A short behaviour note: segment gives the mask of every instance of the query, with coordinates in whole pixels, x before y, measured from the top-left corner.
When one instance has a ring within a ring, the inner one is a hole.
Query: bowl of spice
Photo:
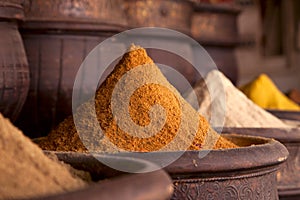
[[[180,157],[168,166],[161,166],[171,177],[173,181],[174,193],[171,199],[181,200],[184,199],[244,199],[278,199],[276,176],[276,173],[281,164],[286,160],[288,153],[286,149],[282,144],[275,140],[258,137],[229,134],[225,138],[240,146],[239,148],[210,150],[209,154],[203,157],[201,156],[204,150],[196,151],[191,150],[182,152],[178,151],[155,152],[134,154],[130,152],[107,154],[110,156],[123,157],[128,158],[132,157],[137,160],[138,154],[141,159],[151,159],[155,164],[159,166],[171,157],[175,157],[179,154],[183,154]],[[107,173],[111,176],[121,173],[104,165],[94,161],[97,156],[104,156],[103,153],[93,153],[94,157],[84,153],[56,152],[58,158],[78,169],[82,169],[90,171],[95,170]]]
[[[81,190],[45,197],[45,199],[49,200],[66,199],[64,200],[83,199],[95,199],[95,198],[103,200],[119,199],[132,200],[153,199],[162,200],[169,199],[173,193],[173,187],[171,178],[165,171],[161,170],[152,171],[147,173],[142,173],[145,171],[150,171],[150,169],[157,168],[154,164],[142,159],[135,158],[131,158],[127,156],[123,156],[102,154],[94,154],[70,152],[57,152],[45,151],[45,155],[55,155],[57,159],[71,166],[76,170],[89,172],[91,176],[91,181],[89,182],[89,186]],[[135,173],[129,173],[115,169],[104,164],[110,163],[112,165],[118,164],[119,166],[123,166],[135,171]]]
[[[299,160],[300,156],[300,129],[298,128],[283,129],[277,128],[223,128],[223,133],[232,133],[243,134],[262,137],[273,138],[282,143],[287,149],[289,153],[289,156],[287,160],[280,169],[277,173],[278,191],[280,199],[296,199],[300,197],[300,173],[299,175],[300,164]]]
[[[271,113],[273,115],[277,117],[283,121],[285,123],[289,125],[295,127],[299,127],[300,129],[300,112],[298,111],[292,111],[276,110],[272,110],[268,109],[267,111]]]
[[[62,199],[69,200],[84,199],[91,200],[96,198],[105,200],[116,199],[136,200],[145,199],[159,199],[164,200],[170,198],[173,191],[171,178],[164,171],[160,170],[145,174],[136,174],[122,173],[107,167],[102,164],[91,155],[83,155],[76,153],[76,156],[70,153],[44,152],[11,123],[0,114],[0,167],[1,171],[0,182],[1,187],[0,192],[0,199],[36,199],[53,200]],[[140,159],[132,159],[124,157],[112,157],[105,155],[98,155],[97,158],[101,158],[111,162],[117,162],[124,165],[134,166],[137,171],[151,167],[155,165]],[[64,160],[65,162],[59,161]]]
[[[94,99],[89,100],[77,107],[76,111],[62,122],[45,137],[33,140],[43,149],[57,152],[72,152],[76,154],[89,153],[96,155],[108,154],[118,156],[149,158],[158,166],[162,168],[172,176],[174,187],[174,194],[172,199],[193,199],[202,198],[219,199],[230,198],[237,199],[242,198],[255,199],[278,199],[276,183],[276,172],[280,164],[287,160],[288,152],[284,146],[275,140],[258,137],[231,135],[222,136],[213,129],[205,118],[196,111],[167,80],[153,61],[147,54],[146,50],[137,46],[133,46],[123,56],[113,70],[99,87],[96,92]],[[156,134],[150,136],[147,131],[142,131],[145,135],[136,134],[140,128],[150,127],[150,130],[158,130]],[[165,166],[160,163],[180,154],[174,161]],[[123,123],[127,118],[126,114],[127,110],[134,125],[129,122]],[[157,104],[164,108],[165,112],[161,113],[159,108],[152,108]],[[134,86],[138,82],[145,83],[139,87]],[[61,159],[68,162],[66,158],[62,156]],[[86,162],[80,162],[79,165],[85,165]],[[119,101],[114,103],[114,97]]]
[[[285,161],[289,153],[284,146],[276,140],[259,137],[245,136],[230,134],[224,137],[240,146],[240,148],[212,150],[204,157],[201,156],[202,151],[185,151],[183,155],[176,161],[164,168],[169,173],[173,180],[174,186],[174,194],[172,199],[262,199],[278,199],[276,176],[276,172],[279,168],[281,163]],[[171,156],[175,152],[166,152],[164,153],[158,153],[153,157],[157,158],[157,164]]]
[[[223,133],[233,133],[271,138],[273,138],[285,145],[288,150],[290,155],[286,163],[282,166],[277,174],[279,196],[284,199],[285,198],[299,196],[300,174],[298,173],[300,164],[299,161],[300,156],[299,149],[300,129],[296,126],[282,119],[283,116],[277,115],[277,112],[281,113],[286,112],[292,113],[297,111],[279,111],[269,112],[257,105],[252,101],[242,92],[232,84],[230,80],[219,71],[211,71],[205,78],[197,83],[194,89],[199,101],[192,100],[190,91],[185,94],[186,100],[190,102],[194,106],[199,104],[198,112],[205,116],[208,119],[210,119],[211,113],[211,104],[212,100],[208,90],[215,88],[215,80],[219,78],[222,80],[225,93],[226,107],[224,127],[222,129]],[[222,111],[222,107],[220,107],[218,111]]]
[[[269,76],[265,74],[261,74],[253,80],[241,88],[241,89],[247,96],[250,99],[258,105],[265,109],[272,114],[291,126],[298,127],[300,126],[300,107],[298,103],[293,94],[289,94],[287,95],[282,92],[276,85]]]

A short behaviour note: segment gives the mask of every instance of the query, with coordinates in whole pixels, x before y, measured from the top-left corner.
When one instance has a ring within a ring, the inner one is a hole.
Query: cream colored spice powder
[[[194,91],[198,99],[195,99],[191,90],[184,95],[186,100],[190,102],[194,106],[198,104],[199,108],[198,112],[206,118],[210,120],[212,116],[212,106],[214,106],[214,112],[220,115],[225,112],[225,120],[224,127],[240,127],[273,128],[290,128],[290,126],[286,124],[282,121],[276,117],[255,104],[242,93],[239,89],[235,87],[227,77],[221,72],[217,70],[213,70],[208,73],[206,77],[195,85]],[[223,102],[219,102],[215,99],[212,101],[210,93],[208,88],[213,88],[216,90],[224,91],[225,97],[225,111],[224,109]],[[221,80],[223,86],[215,85],[219,82],[215,80]],[[213,101],[216,104],[212,104]]]

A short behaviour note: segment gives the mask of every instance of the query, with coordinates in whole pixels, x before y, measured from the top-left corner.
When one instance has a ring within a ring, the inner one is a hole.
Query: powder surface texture
[[[255,103],[263,108],[267,109],[286,110],[296,111],[300,111],[300,106],[295,102],[290,99],[280,91],[272,80],[265,74],[262,74],[249,83],[242,87],[241,86],[241,90],[245,93],[247,97],[253,101]]]
[[[9,120],[5,119],[0,113],[0,169],[1,173],[0,178],[0,199],[30,198],[35,197],[55,194],[75,190],[86,186],[86,183],[71,174],[65,166],[60,163],[49,158],[43,153],[41,149],[28,138],[24,136],[22,132],[12,125]]]
[[[197,97],[195,99],[190,90],[184,97],[194,106],[199,105],[199,113],[207,119],[211,119],[213,117],[212,112],[213,108],[217,116],[225,115],[224,127],[254,127],[258,128],[262,127],[267,128],[291,128],[279,119],[255,104],[249,99],[237,88],[230,82],[231,81],[218,70],[213,70],[209,72],[205,78],[197,83],[194,90]],[[218,92],[224,92],[225,96],[224,101],[216,98],[212,99],[208,88],[211,88],[215,90],[221,90]],[[221,80],[222,86],[216,85],[217,81],[215,80]],[[215,126],[221,126],[224,124],[219,124]]]
[[[172,86],[147,54],[145,49],[136,46],[132,46],[119,62],[111,73],[100,86],[96,93],[95,98],[90,100],[78,107],[76,113],[65,120],[43,140],[38,142],[43,149],[63,151],[81,151],[110,152],[130,151],[139,152],[167,151],[186,150],[194,150],[218,148],[234,148],[238,146],[223,138],[218,139],[218,135],[212,130],[204,117],[200,115],[185,101],[177,90]],[[74,125],[74,119],[76,119],[76,128]],[[211,140],[207,140],[208,136]]]

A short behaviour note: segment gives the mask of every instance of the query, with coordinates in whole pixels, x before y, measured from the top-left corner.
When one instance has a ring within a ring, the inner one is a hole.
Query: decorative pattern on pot
[[[281,167],[277,173],[278,189],[280,199],[289,199],[289,197],[300,198],[300,172],[299,174],[300,168],[300,129],[298,128],[285,129],[273,128],[224,128],[223,131],[226,132],[233,132],[239,134],[245,134],[255,136],[261,136],[273,138],[277,140],[282,143],[286,147],[289,152],[289,156],[287,160]]]
[[[276,199],[278,198],[276,189],[275,185],[277,184],[275,175],[273,170],[270,172],[258,173],[251,176],[242,176],[238,178],[234,178],[228,181],[220,179],[221,180],[207,179],[191,179],[180,181],[174,181],[175,191],[173,199],[252,199],[250,200],[258,199],[256,200],[265,199]]]

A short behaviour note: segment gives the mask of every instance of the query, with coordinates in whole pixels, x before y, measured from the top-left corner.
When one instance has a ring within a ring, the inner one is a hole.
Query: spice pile
[[[41,149],[36,144],[32,143],[30,139],[26,137],[15,127],[6,119],[0,114],[0,169],[1,173],[0,180],[0,199],[6,199],[29,198],[65,192],[70,191],[84,187],[86,184],[80,179],[72,175],[65,166],[60,163],[50,159],[44,155]]]
[[[225,121],[224,126],[229,127],[251,127],[262,128],[260,127],[269,128],[288,128],[289,126],[284,123],[279,119],[263,109],[258,106],[250,100],[238,89],[232,84],[228,78],[223,75],[220,71],[214,70],[209,72],[205,78],[197,83],[194,90],[198,99],[192,98],[193,97],[191,92],[188,92],[184,97],[193,105],[199,105],[199,113],[203,115],[208,119],[211,119],[212,102],[215,102],[214,106],[214,110],[219,116],[225,112]],[[216,90],[224,90],[225,96],[225,109],[222,103],[216,100],[212,100],[208,88],[212,88]],[[215,84],[219,81],[215,81],[220,79],[223,86],[223,88]]]
[[[211,129],[205,118],[197,113],[181,96],[177,90],[170,84],[142,47],[132,46],[119,62],[112,72],[100,86],[96,93],[95,98],[79,106],[74,116],[76,120],[76,128],[72,116],[68,117],[54,130],[45,138],[37,141],[40,147],[47,150],[66,151],[75,151],[80,152],[87,151],[86,145],[90,151],[113,152],[125,151],[148,152],[163,150],[196,150],[212,148],[235,148],[237,146],[219,135]],[[93,119],[93,106],[95,107],[97,118]],[[100,126],[103,131],[100,131]],[[80,134],[76,131],[79,130]]]
[[[265,74],[261,74],[261,75],[257,77],[257,78],[241,88],[241,90],[245,93],[247,97],[253,101],[255,103],[263,108],[267,109],[284,110],[296,111],[300,111],[300,106],[295,102],[290,99],[280,91],[269,77]]]

